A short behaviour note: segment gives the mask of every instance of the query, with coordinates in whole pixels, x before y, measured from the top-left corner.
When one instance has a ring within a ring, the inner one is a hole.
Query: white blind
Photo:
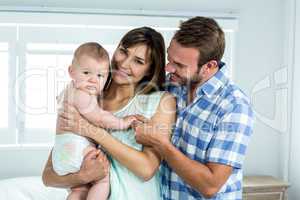
[[[15,76],[16,64],[16,56],[14,48],[16,43],[16,27],[9,25],[0,24],[0,85],[0,89],[1,93],[0,102],[0,145],[14,143],[16,140],[16,119],[15,104],[13,100],[15,95],[13,83],[13,80]]]
[[[8,54],[8,43],[0,43],[0,90],[4,95],[5,98],[0,98],[0,111],[1,109],[0,118],[0,128],[7,128],[8,126],[8,117],[7,119],[8,113],[8,68],[9,61]]]
[[[0,99],[0,144],[22,144],[31,145],[52,144],[55,134],[56,106],[56,97],[69,80],[67,70],[68,67],[71,62],[73,52],[79,44],[89,41],[96,41],[103,45],[109,52],[111,56],[116,46],[124,34],[129,30],[136,27],[145,26],[151,26],[163,34],[167,47],[171,39],[181,20],[187,19],[183,17],[132,16],[122,15],[99,15],[39,13],[0,13],[0,88],[3,95]],[[216,19],[225,31],[226,37],[226,46],[224,61],[228,63],[231,68],[233,66],[234,44],[235,33],[237,29],[237,21],[233,19]]]

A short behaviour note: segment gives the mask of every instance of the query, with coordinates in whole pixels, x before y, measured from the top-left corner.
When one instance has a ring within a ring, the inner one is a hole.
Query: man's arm
[[[143,144],[147,144],[153,146],[158,149],[157,151],[161,153],[162,157],[166,160],[168,164],[185,182],[205,196],[210,197],[214,196],[226,182],[232,172],[233,168],[241,168],[247,145],[252,131],[253,115],[251,108],[245,104],[240,104],[234,106],[224,117],[218,125],[210,142],[206,154],[206,163],[202,163],[192,160],[180,151],[170,142],[166,140],[161,140],[158,132],[154,130],[151,132],[143,130],[136,132],[137,141]]]
[[[136,136],[137,142],[141,143],[145,145],[150,145],[159,152],[161,156],[176,173],[179,176],[188,184],[195,189],[208,198],[213,196],[216,192],[217,193],[224,183],[226,182],[232,171],[232,167],[230,166],[214,163],[209,163],[203,164],[199,162],[193,160],[189,158],[176,148],[169,140],[165,139],[165,135],[157,134],[157,130],[136,129]]]
[[[188,184],[193,188],[197,190],[207,198],[210,198],[216,194],[228,179],[232,172],[232,166],[224,165],[216,163],[209,163],[203,164],[196,161],[192,160],[186,156],[180,151],[170,143],[160,146],[159,151],[162,155],[164,159],[168,164],[175,172],[179,176]]]

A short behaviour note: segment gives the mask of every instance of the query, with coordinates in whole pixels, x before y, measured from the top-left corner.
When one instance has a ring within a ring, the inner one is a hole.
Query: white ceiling
[[[175,11],[186,11],[199,12],[203,11],[222,12],[234,12],[238,10],[239,6],[242,2],[241,0],[80,0],[27,0],[0,0],[0,10],[6,7],[12,8],[16,8],[20,9],[28,7],[42,8],[44,9],[48,7],[50,8],[85,9],[105,9],[128,10],[155,10],[162,11],[160,10]]]

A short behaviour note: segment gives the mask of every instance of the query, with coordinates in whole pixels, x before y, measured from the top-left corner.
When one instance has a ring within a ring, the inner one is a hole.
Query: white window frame
[[[6,142],[4,143],[9,143],[13,142],[17,140],[16,135],[16,128],[15,130],[16,124],[16,112],[14,98],[15,100],[14,93],[14,79],[16,72],[17,68],[9,66],[16,66],[16,51],[14,50],[16,47],[16,42],[15,38],[17,37],[16,32],[17,34],[16,27],[10,24],[0,24],[0,33],[1,31],[0,42],[7,43],[8,43],[8,52],[9,56],[8,65],[8,72],[7,76],[9,77],[8,80],[8,94],[7,94],[3,96],[7,96],[8,100],[8,108],[10,108],[8,114],[8,127],[6,128],[1,128],[0,131],[1,136],[0,140]],[[0,145],[4,144],[0,141]]]
[[[24,138],[26,134],[36,134],[30,131],[25,133],[24,124],[24,114],[20,113],[16,107],[15,98],[18,102],[20,96],[25,95],[19,89],[14,90],[18,72],[23,72],[25,64],[25,48],[27,43],[43,43],[52,41],[56,42],[61,40],[68,41],[67,37],[60,37],[60,34],[46,35],[42,38],[35,35],[34,29],[45,32],[50,29],[54,30],[58,32],[67,33],[69,29],[85,30],[85,34],[78,34],[76,40],[79,42],[85,42],[90,38],[94,38],[99,30],[108,28],[111,29],[129,29],[142,26],[150,26],[160,31],[171,30],[175,31],[179,21],[185,20],[192,16],[178,14],[178,16],[169,13],[169,16],[163,15],[143,15],[105,14],[82,14],[70,13],[66,14],[60,13],[44,13],[28,12],[24,13],[20,12],[0,12],[0,30],[5,27],[13,33],[5,35],[9,36],[6,38],[9,43],[9,95],[8,93],[10,111],[8,116],[9,126],[6,133],[0,136],[1,141],[3,136],[6,137],[7,144],[0,144],[0,147],[10,146],[51,146],[51,143],[46,143],[24,144]],[[216,19],[226,33],[226,40],[227,47],[225,55],[230,57],[230,62],[226,64],[230,67],[230,73],[233,77],[235,39],[238,28],[238,22],[236,18],[227,18],[217,17]],[[166,40],[166,46],[169,46],[170,38]],[[74,43],[74,39],[70,37],[70,43]],[[117,43],[122,38],[116,38]],[[50,37],[48,39],[46,42],[44,37]],[[3,38],[0,35],[0,43]]]

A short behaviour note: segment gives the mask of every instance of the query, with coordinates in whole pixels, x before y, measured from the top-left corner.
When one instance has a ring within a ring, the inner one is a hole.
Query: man
[[[167,51],[169,61],[166,67],[169,82],[168,89],[177,99],[177,122],[170,142],[165,133],[157,127],[145,128],[146,124],[136,127],[136,138],[139,143],[152,146],[159,152],[164,160],[161,168],[162,180],[162,196],[164,200],[217,199],[231,200],[242,199],[242,168],[246,150],[252,132],[253,120],[253,113],[247,97],[226,75],[227,67],[221,60],[225,47],[224,33],[216,22],[212,18],[194,17],[182,23],[173,38]]]

